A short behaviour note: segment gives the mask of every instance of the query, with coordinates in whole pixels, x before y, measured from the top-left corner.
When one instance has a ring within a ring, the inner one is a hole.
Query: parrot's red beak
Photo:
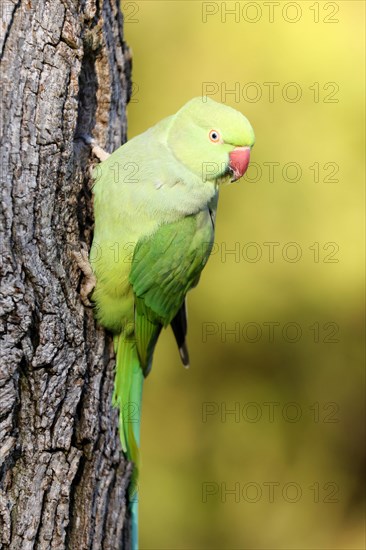
[[[233,182],[237,180],[243,176],[247,169],[249,164],[250,158],[250,147],[235,147],[229,154],[229,167],[232,172],[232,177],[231,181]]]

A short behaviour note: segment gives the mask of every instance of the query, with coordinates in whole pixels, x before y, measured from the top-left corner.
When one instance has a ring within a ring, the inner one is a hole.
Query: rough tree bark
[[[122,33],[122,18],[118,0],[1,0],[2,32],[0,47],[2,68],[2,121],[1,178],[2,184],[1,237],[3,268],[0,298],[2,309],[2,360],[0,368],[0,547],[13,550],[42,549],[117,549],[129,547],[129,533],[126,509],[126,491],[131,471],[121,452],[117,429],[117,411],[111,407],[114,361],[110,338],[95,324],[92,311],[82,305],[78,292],[81,276],[71,252],[82,241],[91,244],[92,214],[89,170],[91,161],[89,148],[77,136],[83,133],[93,135],[100,145],[111,151],[122,143],[126,136],[125,107],[130,95],[130,58]]]

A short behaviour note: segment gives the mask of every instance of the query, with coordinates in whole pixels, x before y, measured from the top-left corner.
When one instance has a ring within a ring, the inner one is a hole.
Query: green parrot
[[[188,366],[189,360],[186,342],[187,324],[185,299],[188,291],[196,286],[213,246],[216,211],[220,184],[236,180],[243,176],[249,164],[250,151],[256,138],[249,122],[240,112],[210,99],[197,97],[191,100],[175,114],[161,121],[145,132],[127,142],[96,167],[93,186],[95,225],[90,261],[97,282],[92,295],[98,322],[113,333],[116,364],[113,404],[119,408],[119,430],[122,448],[135,466],[130,491],[132,506],[132,532],[133,548],[137,548],[137,501],[132,498],[138,477],[140,416],[143,381],[151,369],[153,354],[161,329],[171,325],[183,365]]]

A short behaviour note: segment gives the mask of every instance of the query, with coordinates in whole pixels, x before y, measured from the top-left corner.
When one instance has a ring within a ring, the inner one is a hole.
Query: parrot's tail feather
[[[180,356],[182,363],[185,368],[189,368],[190,367],[189,358],[188,348],[187,347],[186,342],[184,342],[179,349]]]
[[[134,550],[138,550],[138,505],[137,494],[136,494],[134,499],[130,502],[131,522],[131,549]]]
[[[189,355],[187,346],[186,342],[187,328],[187,318],[186,305],[185,300],[171,322],[171,327],[172,327],[179,351],[181,360],[185,368],[189,368]]]
[[[137,485],[140,462],[139,444],[140,440],[140,425],[142,392],[144,376],[140,363],[135,342],[127,336],[121,334],[114,337],[114,345],[116,353],[116,370],[113,400],[113,405],[119,407],[119,430],[122,448],[127,455],[127,458],[134,463],[134,470],[130,484],[129,493],[132,527],[132,546],[133,550],[138,548],[137,536],[138,530],[137,522],[138,504]]]

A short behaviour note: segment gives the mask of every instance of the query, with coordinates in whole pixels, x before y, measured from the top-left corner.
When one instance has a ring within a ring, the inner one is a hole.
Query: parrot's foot
[[[110,154],[100,147],[92,137],[88,135],[83,134],[79,134],[78,137],[83,140],[86,144],[91,146],[92,153],[98,158],[101,162],[107,159],[110,155]]]
[[[82,301],[84,305],[88,307],[92,307],[92,304],[89,299],[89,296],[93,290],[96,284],[96,278],[94,274],[88,258],[88,252],[87,247],[85,243],[81,243],[81,248],[78,250],[73,250],[72,253],[80,269],[83,273],[85,278],[82,282],[80,290],[80,296]]]
[[[93,153],[101,162],[107,159],[110,155],[110,154],[103,149],[99,146],[98,146],[94,140],[92,140],[92,151]]]

